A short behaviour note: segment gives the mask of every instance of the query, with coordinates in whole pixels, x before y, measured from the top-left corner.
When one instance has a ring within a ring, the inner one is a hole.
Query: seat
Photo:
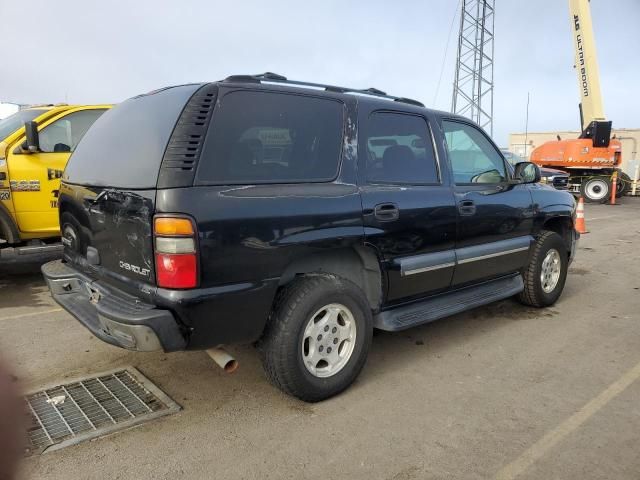
[[[383,172],[385,179],[390,181],[399,180],[405,181],[410,179],[404,178],[408,172],[410,172],[416,167],[415,156],[412,150],[408,146],[400,145],[395,145],[385,149],[382,160]]]
[[[58,153],[71,152],[71,148],[70,146],[63,143],[56,143],[54,146],[53,153]]]
[[[254,151],[247,142],[242,142],[235,144],[227,161],[226,169],[229,176],[234,179],[242,179],[253,174],[257,174],[258,167],[256,163],[256,157]]]

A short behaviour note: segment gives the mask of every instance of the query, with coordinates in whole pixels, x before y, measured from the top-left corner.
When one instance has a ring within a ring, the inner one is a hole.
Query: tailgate
[[[66,253],[69,257],[103,269],[120,277],[124,277],[140,282],[155,284],[152,235],[152,225],[154,210],[155,190],[132,190],[71,185],[63,183],[60,192],[61,229]]]

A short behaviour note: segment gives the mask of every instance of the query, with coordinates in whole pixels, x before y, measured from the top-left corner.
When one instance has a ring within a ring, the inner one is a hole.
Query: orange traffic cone
[[[578,203],[576,212],[576,216],[575,229],[578,233],[583,234],[588,233],[588,230],[586,228],[584,214],[584,201],[582,197],[580,197]]]
[[[611,187],[610,204],[612,205],[616,205],[617,187],[617,182],[618,174],[617,170],[614,170],[614,171],[611,178]]]

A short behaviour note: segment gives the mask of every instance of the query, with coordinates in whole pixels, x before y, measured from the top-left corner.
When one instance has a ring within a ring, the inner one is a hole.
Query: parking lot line
[[[547,452],[561,441],[568,435],[577,429],[615,397],[621,393],[640,377],[640,362],[629,370],[596,397],[591,400],[578,411],[545,435],[515,460],[501,469],[496,475],[495,480],[512,480],[524,472]]]
[[[597,217],[592,218],[588,218],[584,219],[588,222],[591,221],[595,221],[599,220],[615,218],[620,217],[620,215],[609,215],[611,216]]]
[[[5,317],[0,317],[0,321],[17,319],[20,318],[38,315],[43,314],[52,313],[62,311],[62,308],[56,308],[54,309],[46,310],[42,311],[19,314],[11,316]]]

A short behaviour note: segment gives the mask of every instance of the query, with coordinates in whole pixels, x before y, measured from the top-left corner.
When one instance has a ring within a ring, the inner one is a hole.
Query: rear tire
[[[594,177],[590,177],[581,183],[580,190],[581,195],[587,203],[605,203],[609,200],[611,191],[611,183],[610,178],[603,176],[598,176]]]
[[[524,290],[518,296],[519,301],[526,305],[540,308],[552,305],[557,301],[561,294],[565,285],[568,268],[568,257],[567,248],[564,241],[557,233],[550,231],[543,231],[539,236],[531,251],[529,263],[523,274]]]
[[[355,284],[341,277],[330,274],[313,274],[303,276],[286,286],[279,294],[263,335],[258,347],[265,372],[273,384],[286,393],[308,402],[318,402],[340,393],[352,384],[365,364],[372,337],[372,313],[365,295]]]
[[[61,236],[63,245],[76,253],[86,254],[86,243],[82,236],[82,229],[75,217],[68,212],[64,212],[61,217]]]
[[[632,181],[630,177],[625,173],[619,170],[616,188],[616,197],[619,198],[623,196],[628,191]]]

